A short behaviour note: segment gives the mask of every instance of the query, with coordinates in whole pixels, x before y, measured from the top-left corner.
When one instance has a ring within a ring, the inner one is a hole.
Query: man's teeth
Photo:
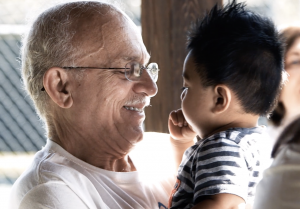
[[[124,106],[125,109],[129,110],[136,111],[140,112],[144,110],[142,109],[141,109],[133,107]]]

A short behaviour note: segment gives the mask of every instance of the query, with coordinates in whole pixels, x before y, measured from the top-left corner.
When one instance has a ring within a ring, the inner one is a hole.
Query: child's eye
[[[186,87],[182,87],[181,90],[182,91],[186,90],[188,88]]]

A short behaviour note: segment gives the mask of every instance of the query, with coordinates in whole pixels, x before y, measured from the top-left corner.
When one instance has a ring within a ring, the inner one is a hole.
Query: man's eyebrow
[[[140,59],[140,57],[136,56],[125,56],[124,55],[123,60],[131,62],[132,61],[136,61]],[[152,56],[147,56],[145,60],[145,65],[147,65],[148,64],[151,57]]]
[[[138,59],[138,57],[134,56],[125,56],[122,58],[126,61],[134,61]]]

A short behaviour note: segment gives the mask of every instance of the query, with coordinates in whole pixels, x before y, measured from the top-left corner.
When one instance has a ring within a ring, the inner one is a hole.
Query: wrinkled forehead
[[[128,20],[128,18],[124,16],[121,16],[121,17],[113,19],[113,20],[107,23],[102,26],[104,46],[107,49],[111,49],[112,56],[118,56],[119,54],[138,55],[138,53],[145,53],[145,47],[143,43],[141,35],[137,28],[131,20]],[[143,56],[142,54],[138,56]],[[119,51],[117,50],[115,49],[119,49]]]
[[[129,58],[133,57],[140,61],[149,59],[149,55],[143,43],[141,35],[137,27],[129,18],[119,11],[108,13],[105,17],[101,15],[97,15],[90,19],[88,24],[83,24],[81,30],[74,40],[81,49],[83,53],[79,60],[81,62],[89,62],[93,61],[93,65],[100,64],[106,64],[114,60],[128,57]]]

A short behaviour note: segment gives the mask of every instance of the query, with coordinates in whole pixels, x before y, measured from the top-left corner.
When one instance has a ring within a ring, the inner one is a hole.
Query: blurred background
[[[38,0],[0,0],[0,204],[3,209],[7,208],[7,202],[11,186],[29,164],[35,152],[39,150],[44,145],[46,140],[41,122],[39,121],[29,97],[25,94],[21,84],[20,67],[19,52],[21,43],[20,42],[22,34],[26,29],[26,23],[42,10],[48,7],[64,1]],[[300,0],[246,0],[248,8],[272,19],[279,29],[291,25],[300,25]],[[119,5],[138,26],[141,26],[141,0],[105,0],[102,2],[112,2]],[[260,120],[260,124],[266,124],[266,118]],[[228,0],[223,0],[223,3],[228,3]],[[193,0],[196,1],[210,1],[208,0]]]

